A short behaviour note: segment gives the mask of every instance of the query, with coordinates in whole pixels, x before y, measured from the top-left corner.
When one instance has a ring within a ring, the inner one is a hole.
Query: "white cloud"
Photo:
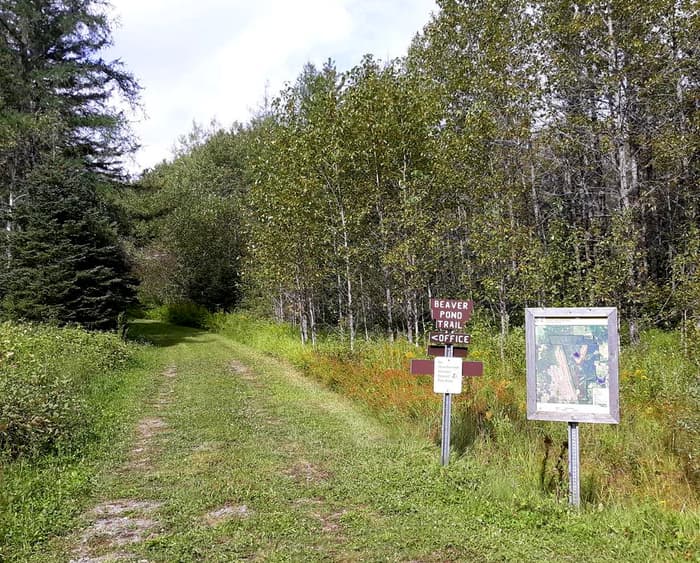
[[[203,124],[214,118],[227,127],[235,121],[246,121],[262,100],[268,83],[271,95],[276,94],[284,84],[295,79],[305,62],[310,61],[319,66],[329,58],[334,59],[341,71],[359,63],[363,54],[372,53],[380,59],[404,55],[411,39],[428,21],[430,12],[436,9],[434,0],[208,0],[112,0],[113,13],[119,21],[114,33],[115,46],[108,55],[120,58],[144,88],[142,99],[148,119],[136,119],[134,127],[143,147],[136,156],[135,168],[148,167],[171,155],[171,148],[178,136],[190,131],[193,119]]]

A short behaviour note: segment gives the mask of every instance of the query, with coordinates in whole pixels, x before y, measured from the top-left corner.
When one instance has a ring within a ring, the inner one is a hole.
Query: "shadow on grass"
[[[129,322],[128,340],[139,342],[147,342],[158,347],[166,347],[173,346],[186,341],[191,342],[195,340],[202,343],[206,341],[200,337],[208,331],[200,329],[175,325],[154,320],[136,319]]]

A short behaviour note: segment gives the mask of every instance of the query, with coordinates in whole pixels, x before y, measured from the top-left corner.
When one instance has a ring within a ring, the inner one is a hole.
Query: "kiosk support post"
[[[579,435],[578,422],[568,422],[568,451],[569,473],[569,497],[571,506],[580,506],[580,475],[579,471],[580,467],[579,460]]]

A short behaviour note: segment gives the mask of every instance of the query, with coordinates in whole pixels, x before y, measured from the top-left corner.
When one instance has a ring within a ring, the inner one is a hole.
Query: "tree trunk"
[[[505,362],[505,344],[509,329],[509,315],[507,309],[506,294],[504,282],[501,282],[499,289],[499,305],[500,325],[501,327],[499,339],[499,349],[501,361]]]
[[[308,302],[308,313],[310,325],[311,337],[312,347],[315,348],[317,343],[317,336],[316,325],[315,310],[312,297],[309,295]]]
[[[14,204],[14,198],[11,190],[8,197],[8,217],[6,223],[6,268],[9,270],[11,266],[12,258],[11,242],[12,222],[12,216]]]
[[[350,344],[350,349],[354,351],[355,331],[353,304],[353,292],[351,276],[351,263],[349,255],[349,243],[344,212],[341,207],[341,219],[343,227],[343,241],[347,298],[347,316]]]
[[[390,341],[394,341],[393,301],[391,285],[391,278],[389,270],[385,263],[385,259],[388,253],[384,220],[384,215],[378,202],[375,206],[379,222],[379,229],[382,252],[381,260],[382,264],[382,272],[385,290],[385,302],[387,314],[387,335]],[[379,181],[378,176],[376,181]]]
[[[385,273],[385,297],[387,313],[387,323],[388,335],[390,342],[394,342],[394,333],[393,310],[393,301],[391,289],[389,285],[388,278],[386,274],[386,269],[384,269]]]
[[[361,273],[359,277],[360,289],[360,298],[363,324],[365,337],[365,341],[369,341],[368,325],[367,318],[367,312],[366,297],[364,289],[363,278]]]

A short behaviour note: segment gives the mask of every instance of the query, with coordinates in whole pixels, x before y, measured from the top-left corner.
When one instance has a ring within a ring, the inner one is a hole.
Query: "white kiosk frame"
[[[525,310],[527,386],[527,418],[534,420],[563,421],[568,422],[619,423],[619,381],[618,377],[619,345],[617,310],[613,308],[530,308]]]
[[[568,422],[569,499],[571,505],[578,506],[580,502],[579,451],[578,422],[606,423],[619,424],[619,340],[617,310],[613,308],[528,308],[525,312],[526,339],[527,419]]]

